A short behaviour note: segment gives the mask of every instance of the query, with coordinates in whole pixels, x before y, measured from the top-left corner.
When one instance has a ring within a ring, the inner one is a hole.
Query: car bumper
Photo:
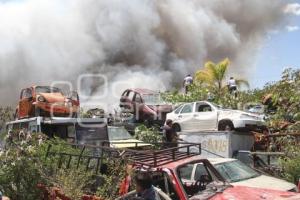
[[[44,111],[49,113],[64,114],[68,114],[77,112],[77,106],[73,106],[71,107],[63,105],[57,105],[48,103],[40,102],[35,104],[36,106],[37,107]]]
[[[248,128],[255,127],[264,127],[266,125],[264,121],[258,120],[246,119],[242,119],[244,120],[234,120],[233,123],[234,127],[237,128],[246,128],[250,127]]]

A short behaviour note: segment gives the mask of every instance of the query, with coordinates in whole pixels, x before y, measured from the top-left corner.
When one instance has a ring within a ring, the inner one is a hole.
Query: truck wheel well
[[[230,130],[230,131],[234,129],[234,127],[233,122],[229,119],[225,119],[221,120],[218,124],[218,130],[221,131]]]

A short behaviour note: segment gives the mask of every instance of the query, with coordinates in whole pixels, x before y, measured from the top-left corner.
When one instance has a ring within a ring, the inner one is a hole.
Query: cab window
[[[201,175],[209,175],[207,170],[205,166],[202,164],[197,164],[195,172],[194,180],[196,181],[200,179],[201,177]]]
[[[212,110],[211,106],[207,104],[201,104],[197,103],[196,106],[197,113],[198,112],[211,112]]]
[[[188,104],[184,105],[184,106],[181,111],[181,113],[191,113],[193,109],[193,104]]]

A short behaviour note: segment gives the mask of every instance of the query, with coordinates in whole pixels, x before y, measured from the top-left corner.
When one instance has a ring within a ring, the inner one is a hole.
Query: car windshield
[[[37,86],[35,89],[36,93],[62,93],[62,92],[59,88],[46,86]]]
[[[233,161],[220,163],[214,165],[218,172],[229,182],[236,182],[245,180],[259,176],[260,174],[251,168],[247,166],[241,162],[237,160],[235,160]]]
[[[121,127],[108,127],[108,133],[109,139],[110,141],[117,140],[124,140],[133,139],[133,138],[125,128]]]
[[[152,94],[143,94],[142,97],[144,101],[145,104],[152,105],[157,105],[164,104],[163,99],[162,101],[161,96],[159,93],[156,93]]]

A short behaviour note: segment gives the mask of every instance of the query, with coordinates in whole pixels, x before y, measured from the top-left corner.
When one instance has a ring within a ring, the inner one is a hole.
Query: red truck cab
[[[161,199],[183,200],[194,199],[230,200],[267,199],[271,200],[276,199],[300,199],[300,194],[298,193],[256,188],[241,186],[233,186],[226,182],[225,180],[208,160],[198,155],[190,153],[189,148],[192,148],[190,144],[184,147],[189,149],[185,152],[180,152],[178,148],[173,148],[165,150],[156,151],[155,153],[147,153],[136,155],[131,158],[135,160],[134,165],[134,169],[137,170],[148,171],[151,175],[153,179],[153,186],[158,189],[159,187]],[[190,175],[190,168],[196,163],[201,163],[197,169],[199,176],[195,182],[186,182]],[[123,195],[120,199],[127,197],[127,195]]]

